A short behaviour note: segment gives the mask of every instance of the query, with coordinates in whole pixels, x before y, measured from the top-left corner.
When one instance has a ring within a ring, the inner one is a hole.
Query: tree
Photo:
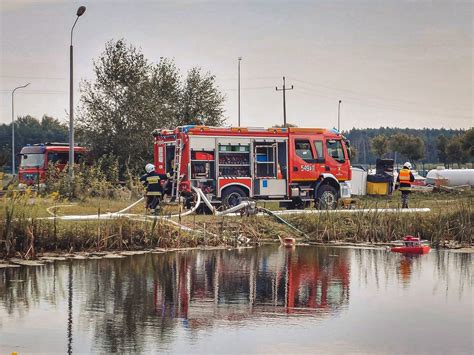
[[[374,154],[379,157],[383,157],[388,151],[389,147],[389,142],[388,138],[384,135],[378,135],[376,136],[370,140],[371,150]]]
[[[407,158],[411,161],[414,162],[423,158],[425,153],[425,147],[423,139],[421,137],[417,137],[413,135],[409,135],[404,133],[396,133],[390,140],[389,146],[392,151],[396,151],[400,153],[403,157]]]
[[[414,162],[424,158],[425,154],[425,145],[423,139],[420,137],[412,136],[410,135],[401,152],[404,156],[408,157],[409,160]]]
[[[155,127],[153,114],[148,109],[148,104],[151,98],[149,81],[150,65],[139,50],[132,46],[128,47],[122,39],[116,42],[107,42],[105,51],[96,63],[94,61],[95,82],[85,81],[81,87],[82,94],[81,98],[82,106],[78,117],[77,124],[80,135],[90,146],[92,154],[97,158],[108,153],[116,154],[121,164],[128,170],[132,167],[143,165],[144,160],[149,158],[147,146],[151,144],[150,133]]]
[[[469,156],[470,158],[474,158],[474,128],[469,128],[471,129],[467,130],[461,138],[461,142],[462,148],[464,151],[465,155]]]
[[[92,155],[97,158],[105,154],[113,155],[118,159],[122,175],[125,171],[129,175],[134,171],[143,170],[143,166],[153,158],[153,143],[151,133],[156,128],[172,128],[179,125],[195,123],[210,125],[220,125],[223,121],[223,98],[215,84],[215,77],[208,73],[203,75],[198,68],[191,69],[183,85],[179,71],[172,60],[161,58],[158,64],[149,63],[139,49],[121,40],[107,42],[105,50],[94,64],[95,81],[84,81],[81,86],[81,107],[78,117],[78,126],[81,137],[89,143]]]
[[[446,149],[448,161],[452,164],[457,162],[459,168],[461,166],[460,165],[466,161],[467,156],[463,150],[461,138],[462,137],[458,136],[453,139],[448,143]]]
[[[440,135],[437,139],[437,145],[438,157],[439,161],[444,162],[442,163],[446,166],[448,162],[447,161],[447,154],[446,147],[447,149],[448,140],[444,135]]]
[[[223,122],[223,107],[224,97],[220,92],[215,85],[215,76],[208,73],[202,74],[200,68],[194,68],[189,71],[184,85],[182,97],[182,105],[181,124],[197,124],[215,126],[220,126]]]
[[[381,128],[371,128],[359,129],[353,128],[343,134],[351,141],[353,146],[358,148],[360,154],[358,159],[358,163],[367,163],[371,164],[375,163],[376,155],[368,147],[371,139],[378,135],[384,135],[390,138],[396,134],[399,133],[420,137],[424,142],[424,153],[425,157],[422,159],[426,162],[435,163],[439,162],[437,146],[437,137],[443,135],[449,140],[455,136],[464,133],[462,130],[425,128],[423,129],[401,128],[379,127]],[[389,148],[389,153],[385,155],[393,157],[395,151]]]

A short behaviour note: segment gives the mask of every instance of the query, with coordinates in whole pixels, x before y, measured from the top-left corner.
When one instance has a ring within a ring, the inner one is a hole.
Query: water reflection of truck
[[[68,163],[69,159],[69,145],[66,143],[46,143],[40,144],[28,145],[22,148],[19,154],[21,158],[18,174],[19,180],[19,187],[22,188],[29,186],[41,186],[44,184],[49,164],[54,165],[60,172],[64,169]],[[75,163],[79,163],[87,151],[84,147],[74,146],[74,157]]]
[[[201,254],[199,258],[193,258],[183,253],[172,254],[156,271],[156,278],[154,282],[154,302],[157,312],[163,317],[188,319],[191,326],[198,327],[211,323],[216,319],[236,320],[253,317],[278,314],[293,314],[323,317],[340,312],[349,302],[350,268],[346,252],[341,250],[339,255],[330,255],[326,250],[290,250],[282,248],[261,254],[259,262],[252,252],[246,253],[227,253],[221,252]]]
[[[179,172],[180,179],[175,179],[182,196],[192,198],[191,186],[198,187],[204,191],[213,203],[221,203],[228,207],[238,205],[242,199],[250,198],[278,200],[283,204],[295,208],[301,208],[313,201],[321,208],[335,208],[339,197],[350,192],[345,182],[351,179],[349,156],[349,143],[339,132],[317,128],[264,128],[184,126],[171,130],[156,130],[152,133],[155,138],[155,161],[156,171],[161,174]]]

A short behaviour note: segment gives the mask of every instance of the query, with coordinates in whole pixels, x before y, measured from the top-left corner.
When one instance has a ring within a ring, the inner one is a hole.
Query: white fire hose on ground
[[[126,218],[137,221],[152,222],[159,220],[170,224],[182,230],[188,231],[192,231],[194,230],[171,219],[173,218],[184,217],[195,212],[203,200],[213,213],[214,215],[219,216],[235,212],[251,205],[250,201],[243,202],[237,206],[221,212],[214,208],[200,188],[191,187],[196,192],[197,199],[193,208],[183,213],[179,213],[166,216],[152,216],[144,214],[139,214],[125,213],[144,200],[143,197],[125,208],[117,212],[101,214],[81,215],[73,215],[57,216],[50,210],[60,207],[72,206],[70,205],[58,205],[47,208],[47,212],[52,215],[51,217],[37,218],[43,220],[81,221],[102,220],[109,220],[113,219]]]
[[[172,218],[178,218],[187,216],[195,212],[202,202],[209,208],[213,215],[218,216],[240,216],[241,214],[236,212],[245,209],[249,209],[253,211],[258,211],[255,207],[255,202],[251,201],[245,201],[235,206],[223,211],[218,211],[212,204],[200,188],[192,187],[197,197],[195,205],[189,210],[183,213],[178,213],[166,216],[152,216],[144,214],[139,214],[125,213],[144,200],[143,197],[120,211],[111,213],[86,215],[72,215],[58,216],[50,210],[62,206],[66,207],[72,205],[60,205],[49,207],[46,211],[53,216],[49,217],[37,218],[43,220],[83,221],[98,220],[107,220],[123,218],[127,218],[133,220],[147,222],[153,222],[158,220],[163,221],[177,227],[182,230],[189,231],[193,231],[193,229],[172,220]],[[393,209],[390,209],[328,210],[289,210],[271,211],[274,216],[278,215],[328,213],[373,213],[378,212],[385,213],[404,212],[402,213],[417,212],[430,212],[429,208]],[[268,211],[261,210],[254,215],[260,216],[269,215]]]

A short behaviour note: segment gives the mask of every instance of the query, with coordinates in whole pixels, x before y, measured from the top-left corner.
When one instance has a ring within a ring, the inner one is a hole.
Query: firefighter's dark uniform
[[[147,208],[154,210],[157,208],[162,198],[163,192],[163,188],[161,182],[162,180],[166,180],[168,179],[167,175],[159,174],[155,171],[148,173],[141,176],[140,180],[146,188],[147,204]]]
[[[399,173],[396,184],[401,192],[402,196],[402,208],[408,208],[408,197],[411,190],[411,183],[415,180],[414,176],[410,170],[406,168],[402,168]]]

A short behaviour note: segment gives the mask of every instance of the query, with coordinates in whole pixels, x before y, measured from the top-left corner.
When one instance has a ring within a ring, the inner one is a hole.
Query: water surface
[[[472,331],[473,327],[472,288],[470,277],[471,254],[440,251],[417,257],[409,257],[381,250],[320,247],[298,247],[294,250],[273,246],[235,250],[197,250],[133,256],[122,259],[82,260],[59,262],[41,267],[26,267],[0,270],[0,353],[105,353],[117,352],[234,353],[473,353]]]

